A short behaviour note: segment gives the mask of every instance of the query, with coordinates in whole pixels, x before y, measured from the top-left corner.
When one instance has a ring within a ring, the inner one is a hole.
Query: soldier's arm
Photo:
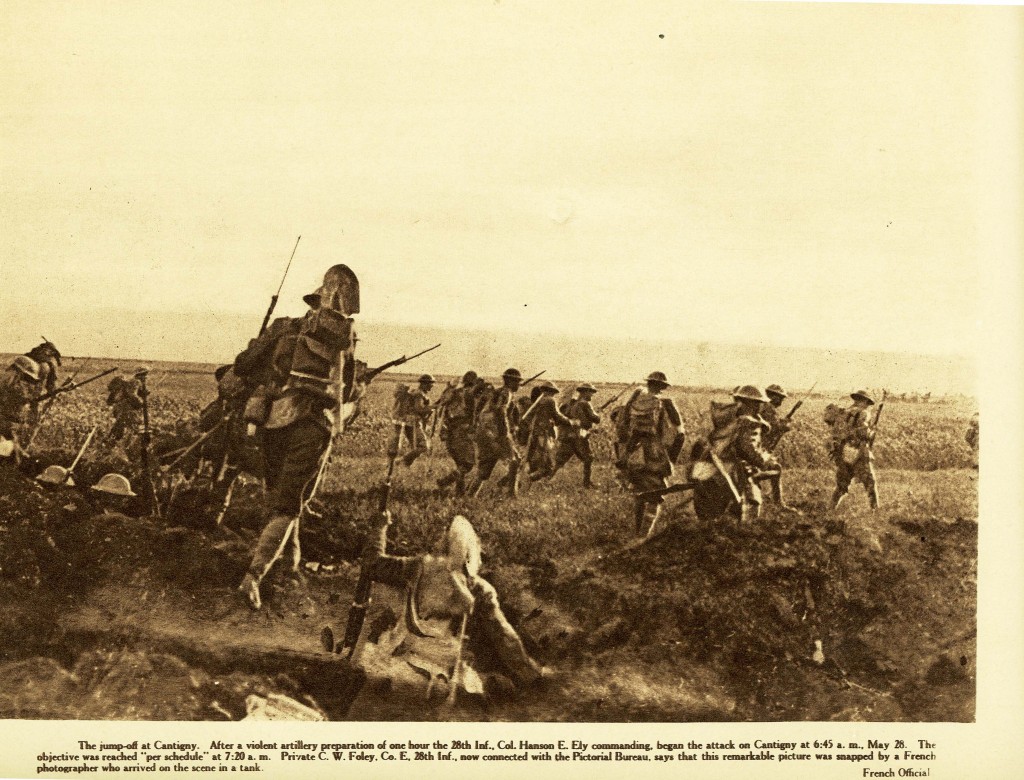
[[[870,441],[871,435],[871,428],[868,410],[861,410],[858,414],[856,418],[853,432],[856,439],[860,442],[866,442]]]
[[[601,421],[601,416],[594,409],[590,402],[584,402],[581,404],[582,412],[582,420],[586,423],[592,425],[598,425]]]
[[[761,426],[745,419],[742,422],[743,427],[738,433],[737,440],[740,456],[745,462],[758,468],[771,468],[777,464],[774,458],[763,445],[761,435]]]
[[[388,530],[392,524],[390,512],[385,511],[379,517],[370,531],[362,552],[362,565],[374,581],[400,588],[405,586],[414,578],[419,562],[418,557],[388,555],[386,551]]]
[[[669,423],[676,429],[678,433],[685,435],[685,427],[680,414],[673,400],[669,398],[664,398],[662,400]]]
[[[567,427],[572,427],[579,424],[579,420],[574,420],[569,418],[561,412],[558,408],[557,402],[553,399],[551,399],[551,415],[553,422],[557,425]]]

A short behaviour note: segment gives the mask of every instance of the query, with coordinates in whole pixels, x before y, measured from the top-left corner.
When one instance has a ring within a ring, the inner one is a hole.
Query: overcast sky
[[[0,17],[0,187],[0,305],[27,310],[125,308],[146,312],[251,312],[258,323],[298,234],[303,235],[278,313],[302,313],[300,298],[332,263],[347,262],[362,278],[364,319],[586,334],[969,354],[985,322],[980,303],[979,266],[993,167],[993,128],[1021,16],[1010,9],[737,3],[470,2],[290,2],[7,3]],[[4,333],[0,349],[26,349],[24,335]],[[56,342],[74,326],[66,318],[47,327]]]

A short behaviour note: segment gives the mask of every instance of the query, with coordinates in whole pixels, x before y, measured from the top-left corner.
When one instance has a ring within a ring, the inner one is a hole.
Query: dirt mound
[[[731,524],[712,527],[678,526],[635,550],[610,554],[549,581],[534,582],[538,592],[569,608],[588,640],[580,644],[580,653],[632,658],[651,668],[670,668],[684,658],[714,670],[738,703],[742,717],[763,720],[828,719],[842,713],[843,719],[926,719],[935,707],[924,706],[937,688],[944,687],[945,697],[963,700],[954,709],[957,719],[973,720],[973,642],[965,637],[961,663],[935,665],[945,649],[937,640],[909,645],[900,626],[929,622],[933,629],[915,635],[929,637],[949,636],[949,627],[971,622],[974,608],[973,591],[949,586],[968,573],[976,550],[976,524],[959,521],[930,523],[925,538],[865,527],[777,521],[738,529]],[[938,602],[946,606],[945,615],[935,612]],[[814,656],[819,641],[824,658]]]

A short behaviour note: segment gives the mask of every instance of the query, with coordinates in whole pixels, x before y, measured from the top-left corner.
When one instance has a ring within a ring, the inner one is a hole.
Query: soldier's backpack
[[[124,390],[126,383],[124,379],[119,376],[114,376],[107,385],[108,393],[105,404],[112,407],[117,401]]]
[[[637,391],[628,404],[628,418],[626,422],[627,431],[629,436],[656,436],[659,431],[661,418],[664,408],[661,399],[654,395],[643,391]]]

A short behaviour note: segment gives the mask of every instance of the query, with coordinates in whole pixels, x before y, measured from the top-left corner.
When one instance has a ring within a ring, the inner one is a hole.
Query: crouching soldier
[[[520,638],[505,616],[493,586],[479,574],[481,555],[479,538],[467,518],[456,516],[448,529],[439,553],[419,556],[396,556],[386,554],[387,532],[392,520],[389,512],[383,512],[372,530],[363,553],[363,575],[394,589],[391,599],[374,599],[395,606],[383,608],[355,643],[352,661],[366,672],[369,682],[347,715],[357,718],[364,706],[379,712],[382,693],[388,702],[417,701],[429,706],[454,701],[459,690],[483,695],[510,683],[521,689],[538,683],[545,675],[543,668],[528,655]],[[324,630],[327,649],[338,651],[329,628]],[[492,670],[482,678],[478,670]]]

